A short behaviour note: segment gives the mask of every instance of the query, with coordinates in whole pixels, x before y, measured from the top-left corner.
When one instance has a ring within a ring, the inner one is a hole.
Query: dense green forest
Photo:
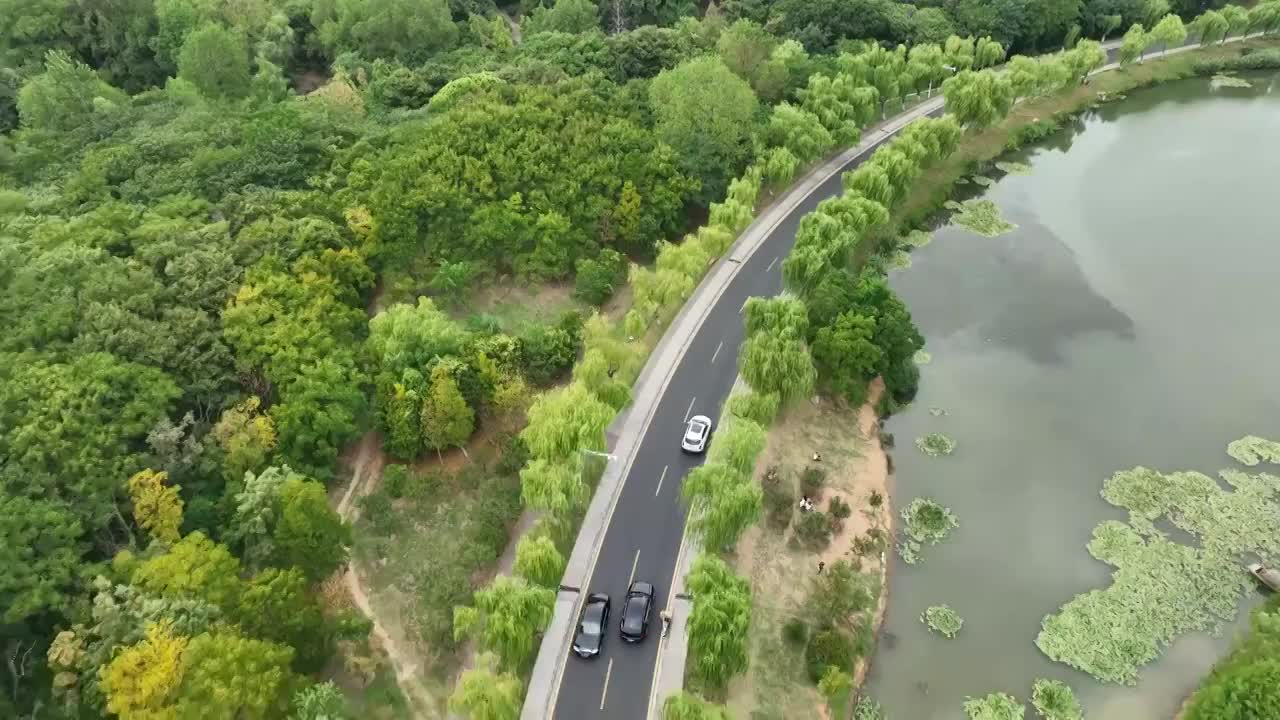
[[[635,306],[627,322],[688,290],[697,269],[747,221],[763,182],[777,186],[913,94],[933,91],[952,72],[998,63],[1007,49],[1034,51],[1165,15],[1166,0],[921,1],[729,0],[722,5],[665,0],[562,0],[499,8],[483,0],[0,0],[0,358],[0,717],[342,718],[343,697],[325,677],[339,648],[349,657],[367,651],[367,622],[324,604],[322,585],[346,560],[352,529],[330,508],[342,451],[368,429],[379,430],[388,454],[405,461],[466,444],[479,429],[521,417],[534,392],[565,380],[588,339],[607,335],[588,313],[634,277]],[[532,402],[529,423],[525,502],[555,505],[556,453],[573,443],[536,429],[558,411],[586,413],[596,425],[627,400],[627,388],[612,379],[624,355],[603,346],[586,353],[573,376],[604,402],[567,391]],[[511,324],[467,309],[474,289],[495,282],[572,285],[575,305],[549,322]],[[864,329],[834,304],[809,333],[818,363],[834,367]],[[871,303],[878,290],[852,275],[816,287],[817,297]],[[511,594],[476,594],[478,623]],[[669,245],[709,215],[713,225],[693,243]],[[1203,2],[1172,9],[1195,14]]]

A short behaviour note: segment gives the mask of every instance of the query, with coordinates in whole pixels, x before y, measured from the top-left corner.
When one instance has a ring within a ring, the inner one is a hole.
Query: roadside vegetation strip
[[[1243,556],[1256,556],[1268,564],[1280,561],[1280,538],[1274,531],[1280,524],[1280,481],[1274,475],[1225,470],[1219,474],[1231,489],[1224,491],[1214,479],[1196,472],[1162,473],[1141,467],[1115,474],[1104,485],[1102,497],[1110,503],[1129,511],[1129,522],[1107,521],[1097,526],[1088,547],[1090,554],[1115,568],[1110,586],[1079,595],[1043,620],[1036,644],[1048,657],[1080,669],[1105,682],[1134,684],[1140,668],[1158,657],[1162,649],[1183,634],[1199,630],[1214,630],[1234,618],[1241,595],[1253,585],[1241,565]],[[1193,537],[1195,546],[1172,541],[1155,524],[1166,521]]]

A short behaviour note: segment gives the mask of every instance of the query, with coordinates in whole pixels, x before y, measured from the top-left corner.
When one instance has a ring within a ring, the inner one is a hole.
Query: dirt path
[[[372,606],[360,575],[359,566],[353,557],[343,574],[343,581],[353,603],[372,624],[372,633],[375,644],[386,653],[400,688],[408,702],[411,716],[417,720],[427,720],[436,714],[425,709],[439,707],[440,703],[417,677],[419,663],[393,639],[381,622]],[[372,491],[380,480],[385,458],[382,451],[382,437],[375,431],[369,431],[361,438],[345,461],[351,469],[351,481],[337,506],[337,512],[345,519],[352,521],[356,518],[357,500]]]

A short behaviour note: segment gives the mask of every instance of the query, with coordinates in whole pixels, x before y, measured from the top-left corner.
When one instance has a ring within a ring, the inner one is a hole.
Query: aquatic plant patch
[[[911,267],[912,261],[910,254],[903,250],[895,250],[889,256],[886,265],[888,269],[906,269]]]
[[[1045,720],[1082,720],[1083,712],[1079,702],[1070,686],[1061,681],[1040,678],[1033,683],[1032,704],[1038,714]]]
[[[973,183],[983,187],[989,187],[994,184],[995,181],[990,177],[979,175],[975,175],[970,178]]]
[[[923,247],[929,244],[932,239],[932,233],[922,230],[917,229],[910,232],[901,239],[899,244],[906,247],[917,248]]]
[[[926,435],[916,439],[915,443],[918,449],[923,453],[931,457],[940,457],[952,454],[956,448],[956,441],[941,433],[930,433]]]
[[[1269,440],[1256,436],[1251,435],[1229,443],[1227,450],[1228,455],[1239,462],[1247,466],[1256,466],[1261,462],[1280,463],[1280,442]]]
[[[1022,720],[1025,716],[1025,706],[1015,698],[1005,693],[993,693],[981,698],[968,698],[964,703],[963,708],[969,720]]]
[[[919,618],[931,631],[941,634],[947,638],[954,638],[962,628],[964,622],[962,617],[952,608],[946,605],[929,606]]]
[[[1087,547],[1092,556],[1115,567],[1110,586],[1078,595],[1055,613],[1045,617],[1035,643],[1048,657],[1086,672],[1105,682],[1135,684],[1140,668],[1158,657],[1163,649],[1181,635],[1195,631],[1215,631],[1234,618],[1240,598],[1253,584],[1242,566],[1243,556],[1258,556],[1267,564],[1280,560],[1280,501],[1280,478],[1267,474],[1251,474],[1237,470],[1224,470],[1219,475],[1231,489],[1225,490],[1212,478],[1197,472],[1164,473],[1140,467],[1114,474],[1104,485],[1101,496],[1109,503],[1129,510],[1129,522],[1107,521],[1097,526]],[[1158,528],[1155,521],[1163,519],[1194,537],[1195,545],[1174,542]]]
[[[1249,88],[1253,86],[1248,80],[1230,75],[1226,74],[1216,74],[1211,78],[1210,85],[1212,89],[1227,88]]]
[[[936,417],[944,416],[948,414],[948,412],[946,409],[939,407],[930,407],[928,411],[931,416]]]
[[[885,720],[885,714],[881,704],[869,697],[864,696],[859,698],[854,707],[853,714],[853,720]]]
[[[1009,161],[999,161],[994,164],[998,169],[1007,174],[1014,175],[1026,175],[1030,174],[1032,169],[1030,165],[1024,163]]]
[[[925,498],[915,498],[901,513],[904,523],[906,538],[897,545],[898,552],[905,563],[914,565],[920,561],[920,553],[924,544],[937,544],[959,525],[956,517],[951,510],[931,499]]]
[[[993,201],[982,199],[970,199],[961,203],[953,200],[945,202],[945,207],[954,211],[950,222],[977,234],[987,237],[997,237],[1017,229],[1017,225],[1009,222],[1002,217],[998,208]]]
[[[922,349],[923,350],[917,350],[913,355],[913,361],[919,365],[926,365],[932,362],[932,354]]]

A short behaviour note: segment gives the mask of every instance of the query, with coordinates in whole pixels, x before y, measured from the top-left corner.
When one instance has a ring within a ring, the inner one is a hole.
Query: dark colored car
[[[610,599],[608,595],[603,593],[593,593],[588,598],[582,614],[572,648],[575,653],[581,657],[588,658],[598,655],[601,649],[610,611]]]
[[[639,642],[646,637],[653,603],[654,589],[650,583],[637,581],[632,583],[625,600],[620,629],[622,640],[629,642]]]

